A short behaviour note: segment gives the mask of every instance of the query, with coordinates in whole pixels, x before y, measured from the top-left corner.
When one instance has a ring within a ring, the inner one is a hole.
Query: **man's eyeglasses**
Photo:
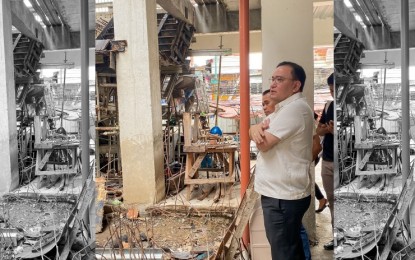
[[[272,77],[269,79],[270,83],[282,84],[285,80],[290,80],[295,81],[298,79],[287,78],[280,76],[275,76],[277,77]]]

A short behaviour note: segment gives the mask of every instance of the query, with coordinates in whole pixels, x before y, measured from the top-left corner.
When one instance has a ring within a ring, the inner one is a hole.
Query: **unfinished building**
[[[222,89],[220,63],[210,58],[200,67],[194,65],[197,55],[225,56],[231,47],[231,52],[236,53],[246,51],[237,44],[238,4],[231,1],[158,1],[159,9],[154,2],[122,3],[115,1],[111,4],[105,1],[97,6],[109,11],[101,16],[97,14],[96,69],[96,126],[97,219],[97,257],[146,257],[158,259],[164,256],[176,259],[199,257],[203,259],[229,259],[245,250],[240,243],[244,230],[256,205],[256,198],[251,186],[241,176],[250,174],[249,152],[247,158],[241,155],[239,138],[246,127],[241,123],[241,133],[215,132],[212,126],[217,126],[218,108],[226,107],[214,104]],[[297,58],[303,62],[313,86],[313,22],[313,7],[319,10],[318,14],[330,13],[330,3],[325,2],[303,6],[300,12],[305,14],[299,29],[307,40],[294,48],[276,35],[285,30],[278,28],[271,22],[275,12],[289,20],[290,16],[274,6],[272,1],[252,1],[250,13],[252,17],[250,27],[252,40],[251,51],[276,54],[262,58],[262,82],[266,82],[276,60]],[[242,74],[227,81],[244,96]],[[310,210],[306,222],[311,236],[315,241],[314,210]],[[269,253],[269,248],[257,246],[258,240],[254,240],[253,246],[257,259],[261,259],[260,255]],[[240,181],[248,190],[244,200],[239,194]],[[313,88],[308,88],[306,94],[312,106]],[[329,26],[319,32],[332,36]],[[293,11],[292,3],[285,1],[282,5]],[[317,25],[325,27],[325,22],[318,20]],[[129,10],[135,10],[135,14],[131,16]],[[258,235],[265,235],[254,228]],[[277,50],[273,42],[279,42]]]
[[[76,15],[80,17],[81,5],[72,6],[68,1],[1,1],[1,14],[2,42],[1,46],[3,85],[1,95],[3,99],[2,118],[2,161],[3,166],[1,190],[0,243],[0,259],[66,259],[70,256],[84,257],[91,253],[90,243],[93,235],[90,231],[88,215],[94,193],[91,168],[89,157],[89,138],[85,139],[87,149],[80,145],[83,134],[81,120],[81,89],[88,89],[88,79],[84,77],[81,81],[81,56],[80,45],[88,54],[88,46],[87,36],[89,29],[93,29],[94,25],[88,29],[88,2],[81,8],[87,13],[82,19],[82,30]],[[82,164],[81,147],[88,158]],[[87,122],[86,129],[89,129],[88,108],[85,109]],[[80,31],[87,33],[81,36]],[[90,9],[93,2],[89,1]]]
[[[412,83],[408,74],[410,67],[403,57],[409,54],[408,37],[413,34],[413,23],[408,23],[411,11],[402,1],[358,1],[339,1],[335,1],[335,25],[338,30],[334,37],[335,47],[334,55],[336,75],[337,137],[339,182],[335,191],[336,202],[335,223],[335,232],[337,236],[337,245],[334,256],[339,259],[353,259],[363,257],[373,259],[413,259],[414,255],[412,251],[413,223],[413,164],[410,145],[412,145],[408,135],[411,123],[410,87]],[[360,22],[349,18],[355,15],[363,18]]]

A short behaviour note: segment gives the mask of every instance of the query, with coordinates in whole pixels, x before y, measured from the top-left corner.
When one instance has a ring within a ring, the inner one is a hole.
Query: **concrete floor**
[[[214,192],[208,196],[208,197],[201,201],[197,199],[198,191],[194,192],[191,200],[186,200],[186,189],[182,190],[178,195],[168,198],[159,204],[159,206],[165,206],[182,205],[197,208],[210,208],[213,210],[218,209],[220,210],[224,208],[237,208],[240,202],[240,184],[238,183],[227,188],[230,189],[229,195],[222,199],[217,203],[213,203]],[[334,260],[333,251],[328,251],[324,249],[323,245],[332,240],[332,232],[330,212],[328,206],[324,211],[316,215],[316,231],[317,245],[313,246],[310,246],[313,260]],[[321,176],[321,167],[319,162],[315,169],[315,177],[316,181],[325,196]],[[254,260],[264,260],[262,259],[251,259]],[[252,166],[255,162],[251,162]]]

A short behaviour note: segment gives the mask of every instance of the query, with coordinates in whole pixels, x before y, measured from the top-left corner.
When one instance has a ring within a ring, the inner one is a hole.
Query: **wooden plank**
[[[95,222],[95,232],[98,233],[102,232],[103,228],[104,209],[104,205],[106,200],[107,194],[107,192],[105,188],[105,178],[103,177],[99,177],[97,178],[96,179],[96,190],[97,192],[95,206],[96,211]]]
[[[403,191],[402,190],[403,197],[400,205],[398,205],[399,209],[398,208],[399,211],[397,215],[397,217],[399,220],[403,220],[405,215],[405,214],[409,208],[409,205],[412,200],[410,199],[414,197],[415,191],[415,185],[414,181],[408,179],[407,182],[407,186],[406,184]],[[400,203],[399,200],[398,203]]]
[[[97,73],[97,77],[116,77],[116,73]]]
[[[187,153],[201,153],[206,151],[206,146],[197,146],[192,145],[188,146],[183,146],[183,151]]]
[[[203,185],[205,186],[202,188],[202,194],[196,199],[201,200],[202,200],[206,198],[213,190],[215,187],[215,185],[211,184],[207,185]]]
[[[47,151],[46,153],[39,164],[37,168],[40,170],[42,170],[45,165],[48,161],[52,153],[52,150]]]
[[[60,255],[59,259],[67,259],[72,245],[74,241],[79,230],[81,221],[77,221],[80,219],[85,219],[85,214],[87,210],[91,205],[91,203],[94,197],[95,187],[94,189],[95,185],[91,178],[90,176],[84,186],[78,201],[78,207],[77,207],[79,211],[77,212],[76,216],[78,220],[74,221],[73,225],[68,233],[67,240],[65,245]],[[84,223],[87,225],[89,223]]]
[[[220,183],[233,183],[235,182],[234,178],[230,178],[229,177],[225,178],[219,178],[201,179],[189,179],[184,181],[185,184],[203,184]]]
[[[368,162],[369,158],[373,152],[373,150],[371,150],[367,152],[364,157],[360,163],[358,168],[361,170],[363,169],[367,162]]]
[[[354,118],[355,134],[355,146],[362,143],[362,139],[361,124],[361,120],[360,116],[355,116]]]
[[[396,168],[394,169],[379,170],[365,171],[356,171],[356,175],[360,176],[363,175],[375,175],[392,174],[397,174],[397,170]]]
[[[254,207],[255,207],[256,202],[259,197],[259,194],[254,191],[253,188],[251,188],[246,190],[247,202],[243,210],[239,216],[237,215],[238,220],[236,228],[231,241],[231,244],[227,253],[225,259],[233,259],[237,249],[239,248],[239,242],[242,237],[243,233],[248,222]]]
[[[74,142],[62,142],[60,143],[56,141],[54,142],[44,141],[42,142],[34,145],[35,149],[71,149],[78,148],[80,144],[78,141]]]
[[[186,156],[186,158],[185,173],[186,171],[184,183],[186,184],[186,182],[191,180],[187,173],[190,171],[194,160],[194,155],[193,153],[188,153]],[[191,198],[191,194],[193,189],[193,185],[188,185],[187,188],[187,199],[190,200]]]
[[[200,136],[199,131],[200,127],[199,126],[200,121],[199,119],[200,115],[199,114],[195,114],[194,117],[194,121],[192,131],[192,136],[193,140],[198,140],[199,138],[199,134]]]
[[[225,152],[227,153],[234,152],[238,149],[237,148],[236,146],[224,146],[220,144],[214,147],[209,146],[211,145],[207,145],[207,147],[206,151],[209,152]]]
[[[389,143],[383,143],[379,141],[380,142],[375,142],[355,144],[355,149],[359,150],[375,149],[390,149],[397,148],[401,145],[398,143],[393,142]]]
[[[74,169],[56,170],[42,171],[40,170],[36,171],[35,175],[55,175],[72,174],[77,174],[77,170],[76,168]]]
[[[192,133],[191,118],[191,114],[186,112],[184,113],[183,114],[183,121],[184,139],[184,146],[190,146],[192,141]]]
[[[117,86],[117,84],[115,83],[101,83],[100,82],[99,87],[108,88],[116,88]]]
[[[194,178],[193,177],[198,169],[200,167],[201,163],[205,157],[206,155],[206,153],[202,153],[204,154],[199,154],[199,155],[189,172],[187,174],[190,178]]]
[[[95,130],[98,131],[110,131],[119,130],[119,126],[108,126],[106,127],[95,127]]]
[[[34,119],[35,140],[35,144],[34,145],[36,150],[36,145],[41,143],[41,121],[39,116],[35,116]]]
[[[249,200],[247,198],[250,193],[248,193],[248,191],[252,191],[254,185],[255,175],[252,174],[246,191],[238,208],[235,214],[235,216],[232,222],[229,226],[227,231],[224,236],[224,237],[221,242],[216,253],[216,258],[214,259],[233,259],[233,257],[229,258],[224,258],[225,245],[228,244],[230,238],[231,240],[237,226],[237,222],[238,216],[242,216]],[[227,256],[229,251],[227,252]],[[239,223],[241,223],[240,220]]]

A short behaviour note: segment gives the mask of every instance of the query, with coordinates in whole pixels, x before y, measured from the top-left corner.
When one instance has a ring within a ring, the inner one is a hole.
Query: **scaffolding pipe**
[[[240,142],[241,160],[240,158],[241,166],[241,190],[240,194],[242,199],[248,185],[250,177],[250,140],[249,136],[250,118],[250,96],[249,73],[249,0],[239,0],[239,23],[240,45],[240,118]],[[243,235],[243,241],[245,245],[249,245],[249,229],[246,228]]]
[[[60,127],[63,127],[63,121],[64,109],[65,95],[66,79],[66,67],[64,67],[63,85],[62,92],[62,105],[61,116],[60,118],[61,122]],[[65,65],[67,61],[67,54],[65,50],[64,61]]]
[[[82,164],[82,183],[85,183],[89,174],[89,77],[88,73],[89,67],[88,39],[88,1],[80,0],[81,12],[81,26],[80,30],[81,52],[81,95],[82,99],[81,106],[82,113],[81,130],[81,142],[82,158],[81,156]]]
[[[409,110],[410,112],[409,99],[410,95],[409,88],[409,25],[409,7],[408,0],[402,0],[401,3],[401,81],[402,111],[402,153],[401,157],[402,161],[402,181],[404,185],[408,177],[410,169],[410,149],[409,145],[410,141],[409,137],[410,119]]]

